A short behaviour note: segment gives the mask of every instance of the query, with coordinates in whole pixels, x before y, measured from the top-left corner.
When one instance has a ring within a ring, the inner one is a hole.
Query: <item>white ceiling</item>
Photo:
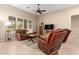
[[[40,9],[45,9],[47,11],[44,13],[53,12],[67,8],[73,7],[78,5],[76,4],[40,4]],[[15,7],[23,10],[27,12],[29,12],[33,14],[35,13],[35,10],[37,10],[37,4],[10,4]],[[38,15],[40,14],[35,14]]]

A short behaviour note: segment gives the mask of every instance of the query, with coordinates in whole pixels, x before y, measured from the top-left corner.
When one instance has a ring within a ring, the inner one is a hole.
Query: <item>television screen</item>
[[[55,28],[54,27],[54,25],[52,24],[46,24],[45,27],[46,30],[51,29]]]
[[[45,29],[48,29],[48,25],[45,25]]]

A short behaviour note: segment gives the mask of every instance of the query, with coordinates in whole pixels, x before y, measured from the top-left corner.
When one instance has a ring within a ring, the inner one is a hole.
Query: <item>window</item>
[[[24,29],[28,29],[28,20],[25,19],[24,22]]]
[[[32,22],[33,21],[29,20],[29,29],[32,29]]]
[[[17,18],[17,29],[24,29],[24,22],[22,18]]]
[[[8,17],[10,24],[11,22],[11,26],[8,26],[8,29],[11,30],[15,30],[16,28],[16,17],[10,16]]]

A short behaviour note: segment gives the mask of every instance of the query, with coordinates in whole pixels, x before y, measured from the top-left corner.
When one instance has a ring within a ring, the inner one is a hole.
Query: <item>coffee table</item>
[[[29,35],[29,36],[32,42],[34,42],[33,39],[34,38],[38,37],[37,36],[36,34],[33,34]]]

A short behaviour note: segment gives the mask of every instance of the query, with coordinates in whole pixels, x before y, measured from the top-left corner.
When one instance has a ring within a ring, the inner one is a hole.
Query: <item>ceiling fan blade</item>
[[[38,12],[41,14],[42,14],[42,12]]]
[[[45,12],[47,10],[40,10],[41,12]]]

